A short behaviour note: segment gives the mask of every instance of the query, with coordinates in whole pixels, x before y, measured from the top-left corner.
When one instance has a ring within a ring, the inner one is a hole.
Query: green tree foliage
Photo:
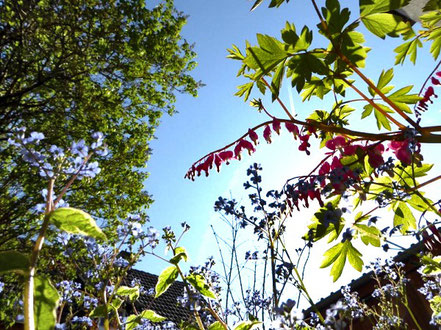
[[[150,153],[149,145],[162,113],[174,114],[175,93],[195,94],[199,84],[188,73],[195,65],[193,48],[179,35],[186,20],[183,14],[175,10],[172,0],[161,1],[155,7],[146,5],[144,0],[77,0],[73,1],[51,0],[0,1],[0,205],[0,245],[10,242],[18,235],[32,232],[34,216],[28,211],[43,199],[39,194],[44,184],[22,159],[22,155],[16,155],[6,148],[6,136],[15,127],[26,126],[29,131],[43,132],[49,142],[64,148],[95,131],[104,132],[110,155],[98,159],[103,170],[96,180],[76,181],[67,198],[70,204],[90,212],[96,217],[110,222],[149,205],[152,199],[143,189],[143,183],[148,174],[143,170]]]

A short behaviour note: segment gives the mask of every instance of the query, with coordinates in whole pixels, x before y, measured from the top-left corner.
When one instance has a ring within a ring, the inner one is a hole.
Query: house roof
[[[146,309],[154,310],[158,314],[177,324],[178,324],[182,321],[188,321],[192,319],[192,315],[190,311],[178,304],[178,297],[182,297],[184,293],[184,283],[176,280],[168,289],[167,291],[155,299],[151,296],[147,294],[142,294],[134,305],[139,312]],[[159,276],[138,270],[132,269],[127,273],[127,282],[129,283],[133,280],[138,280],[143,287],[147,290],[155,287]]]

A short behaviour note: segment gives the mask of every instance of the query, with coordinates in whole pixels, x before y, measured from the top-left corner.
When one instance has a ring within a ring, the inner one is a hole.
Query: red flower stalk
[[[271,143],[271,128],[268,126],[266,126],[263,133],[264,139],[268,142],[266,143]]]
[[[254,130],[250,129],[248,131],[248,135],[255,145],[257,145],[258,141],[258,136],[256,132]]]
[[[275,132],[279,135],[280,135],[281,122],[276,118],[273,118],[272,127]]]

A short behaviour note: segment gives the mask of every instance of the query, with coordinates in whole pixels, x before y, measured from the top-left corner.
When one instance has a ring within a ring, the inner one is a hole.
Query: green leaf
[[[136,300],[139,296],[140,295],[139,290],[139,286],[132,287],[124,286],[120,286],[115,293],[120,296],[128,296],[131,301],[132,301]]]
[[[325,252],[324,256],[324,260],[323,260],[321,265],[320,268],[325,268],[334,263],[341,253],[344,246],[344,243],[338,243],[338,244],[332,247]]]
[[[275,38],[270,36],[261,34],[257,34],[257,38],[259,45],[258,47],[248,47],[246,51],[247,55],[243,62],[247,66],[255,70],[260,69],[264,74],[268,73],[274,69],[280,62],[287,58],[288,54],[285,50],[284,44]]]
[[[429,211],[433,211],[429,206],[419,195],[415,194],[413,194],[410,199],[406,200],[406,203],[412,207],[413,208],[421,212]],[[428,203],[432,205],[433,203],[431,200],[426,198]]]
[[[177,247],[175,250],[175,256],[170,259],[170,263],[177,265],[180,261],[180,260],[184,259],[184,261],[186,261],[188,260],[188,256],[186,251],[184,247]]]
[[[153,322],[161,322],[166,320],[166,318],[156,313],[155,311],[151,310],[144,310],[144,311],[140,313],[140,316],[145,319],[147,319]]]
[[[416,220],[414,216],[409,208],[405,202],[398,201],[400,202],[395,202],[392,206],[393,209],[395,213],[393,225],[394,223],[394,226],[400,226],[400,232],[404,234],[411,228],[416,230]]]
[[[388,83],[392,80],[394,75],[393,70],[392,68],[386,71],[383,70],[381,74],[380,75],[377,85],[377,88],[382,91],[384,87],[386,87]]]
[[[158,281],[155,288],[155,298],[159,297],[162,294],[172,285],[178,276],[178,270],[176,266],[172,266],[167,268],[163,271],[162,272],[158,278]]]
[[[54,329],[56,321],[56,311],[60,297],[57,291],[48,279],[42,276],[36,276],[34,279],[34,306],[35,324],[37,329],[42,330],[46,329],[50,330]]]
[[[396,16],[392,14],[386,13],[375,13],[362,17],[362,21],[367,29],[374,34],[380,38],[384,39],[386,35],[395,35],[399,32],[405,30],[407,26],[401,19]]]
[[[263,1],[264,0],[256,0],[251,9],[249,10],[251,11],[255,10]]]
[[[109,307],[114,309],[116,311],[120,308],[123,302],[123,300],[117,297],[114,297],[110,303]]]
[[[136,328],[137,326],[141,324],[141,316],[133,314],[127,317],[125,324],[125,329],[128,330],[132,330]]]
[[[345,265],[347,254],[348,248],[348,244],[347,246],[348,241],[345,241],[345,243],[340,243],[344,245],[343,246],[337,258],[333,264],[330,274],[333,276],[333,282],[334,282],[341,276],[343,269]]]
[[[253,327],[262,323],[263,322],[257,321],[246,321],[238,323],[234,329],[235,330],[249,330],[253,328]]]
[[[229,55],[227,55],[227,58],[238,60],[242,60],[241,61],[245,58],[238,47],[234,45],[231,46],[234,48],[230,49],[227,49],[227,50],[229,53]]]
[[[414,38],[413,40],[406,42],[399,46],[395,48],[394,52],[397,52],[395,64],[403,64],[406,58],[409,56],[412,63],[415,64],[417,56],[417,47],[421,48],[422,47],[422,43],[418,38]]]
[[[14,272],[23,275],[29,271],[30,263],[28,256],[16,251],[6,251],[4,252],[0,252],[0,274],[11,272]]]
[[[272,100],[274,101],[279,95],[280,90],[285,70],[285,59],[283,62],[278,65],[273,77],[271,84]]]
[[[99,305],[93,310],[92,311],[89,315],[91,317],[95,318],[106,317],[107,313],[107,309],[105,305]]]
[[[49,214],[51,222],[61,230],[65,231],[72,234],[76,234],[93,237],[93,238],[103,240],[107,240],[106,236],[97,225],[91,216],[87,213],[81,210],[73,208],[67,207],[63,207],[57,209]]]
[[[216,299],[216,294],[212,291],[211,291],[210,287],[205,281],[205,277],[199,274],[191,274],[186,277],[187,281],[199,292],[203,295],[210,298],[215,299]]]
[[[426,255],[423,255],[420,259],[420,260],[424,266],[423,271],[423,273],[429,275],[433,275],[441,273],[441,257],[438,256],[433,258]]]
[[[249,97],[254,84],[253,82],[251,82],[238,86],[239,91],[234,94],[239,97],[245,96],[244,97],[244,101],[248,100]]]
[[[377,13],[384,13],[394,9],[398,9],[406,5],[410,0],[359,0],[360,10],[360,15],[363,16],[370,14]]]
[[[351,242],[347,241],[346,242],[348,243],[347,256],[349,262],[353,267],[355,269],[360,272],[362,271],[363,266],[364,262],[361,258],[362,254],[353,246]]]
[[[368,104],[363,107],[364,109],[364,110],[362,114],[361,119],[363,119],[369,116],[372,112],[374,108],[372,105]]]
[[[224,326],[218,321],[217,321],[213,323],[208,327],[208,329],[206,330],[225,330]]]
[[[370,198],[375,199],[377,195],[385,191],[391,192],[392,191],[391,186],[392,182],[392,178],[388,176],[382,176],[377,178],[376,178],[374,182],[371,184],[370,188],[370,192],[372,193]]]
[[[382,113],[376,109],[374,109],[374,111],[375,117],[377,121],[377,125],[378,129],[381,129],[383,127],[388,130],[390,131],[391,129],[390,123],[388,118]]]
[[[380,247],[381,243],[381,234],[379,229],[373,226],[369,226],[361,224],[354,224],[355,229],[357,230],[361,237],[362,242],[366,245],[370,244],[377,247]]]
[[[433,312],[433,316],[438,315],[441,311],[441,295],[440,297],[439,295],[434,297],[429,301],[430,305],[430,306]]]

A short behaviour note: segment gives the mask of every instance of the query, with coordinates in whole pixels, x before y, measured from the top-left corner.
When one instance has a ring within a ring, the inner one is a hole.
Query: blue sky
[[[156,134],[157,140],[152,142],[153,154],[147,167],[150,177],[146,182],[146,188],[155,201],[150,210],[151,225],[159,229],[169,224],[179,232],[181,221],[187,221],[192,227],[182,243],[188,249],[193,264],[199,263],[211,255],[217,256],[217,251],[209,224],[213,224],[222,233],[222,226],[218,215],[213,210],[214,201],[220,196],[227,197],[231,195],[238,200],[246,200],[247,192],[242,189],[246,169],[254,162],[262,163],[264,170],[264,180],[271,183],[267,188],[279,188],[288,177],[301,174],[321,159],[319,151],[307,157],[297,151],[297,144],[292,143],[292,136],[285,134],[275,138],[273,144],[260,143],[254,156],[245,156],[241,162],[233,161],[228,167],[224,166],[219,174],[213,171],[208,178],[200,177],[194,182],[184,179],[184,175],[193,162],[209,152],[225,145],[239,137],[251,127],[267,119],[234,95],[236,87],[244,81],[235,77],[240,63],[226,58],[227,50],[233,43],[243,50],[246,39],[255,44],[255,33],[263,33],[278,37],[286,21],[294,21],[299,30],[305,24],[316,24],[308,1],[294,1],[277,9],[268,9],[264,4],[253,12],[249,12],[252,2],[244,0],[176,0],[176,7],[189,15],[188,22],[183,31],[184,37],[195,44],[198,66],[193,73],[195,78],[207,85],[199,90],[199,97],[179,96],[177,103],[178,114],[172,117],[164,116]],[[383,67],[388,68],[393,66],[394,58],[383,54],[394,48],[396,41],[391,39],[385,40],[369,37],[366,44],[376,49],[370,55],[365,72],[376,80]],[[433,61],[427,58],[428,66],[417,71],[410,64],[401,68],[396,83],[420,85],[433,67]],[[301,117],[316,108],[326,108],[328,103],[320,101],[302,104],[297,96],[293,95],[296,113]],[[325,285],[326,289],[315,286],[313,297],[317,298],[342,285],[349,279],[361,275],[353,270],[333,287]],[[157,274],[167,265],[147,257],[136,267]],[[352,116],[355,126],[374,127],[374,122],[367,121],[360,122],[360,114]],[[304,234],[306,221],[301,225],[293,225],[292,229],[298,237]],[[282,97],[288,102],[291,92],[285,85],[282,90]],[[300,215],[303,220],[310,218],[312,210],[307,210]],[[316,267],[321,260],[322,249],[311,267]],[[318,271],[317,276],[328,276],[329,269]],[[274,114],[283,116],[281,110],[274,104]],[[318,279],[309,278],[312,284]],[[248,236],[244,241],[254,239]],[[435,117],[440,115],[436,110]]]

